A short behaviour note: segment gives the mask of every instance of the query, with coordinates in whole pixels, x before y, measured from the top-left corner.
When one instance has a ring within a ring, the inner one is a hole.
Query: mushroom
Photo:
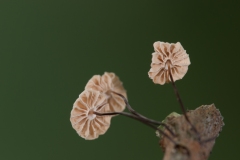
[[[151,79],[153,79],[153,82],[157,84],[161,84],[162,85],[166,83],[171,82],[170,76],[170,72],[173,78],[173,81],[175,81],[183,78],[187,71],[190,64],[190,61],[189,56],[184,49],[180,43],[178,41],[176,44],[172,43],[167,43],[158,41],[153,44],[155,52],[153,53],[152,54],[152,59],[151,68],[148,74]]]
[[[126,91],[123,86],[122,83],[118,77],[113,73],[105,72],[102,76],[98,75],[94,75],[88,82],[85,88],[85,90],[89,90],[90,89],[94,90],[99,91],[105,94],[108,98],[109,107],[111,112],[120,112],[124,110],[125,108],[125,103],[123,99],[119,96],[113,93],[114,92],[118,93],[122,95],[126,98]]]
[[[98,91],[92,90],[84,90],[79,96],[75,102],[72,110],[70,119],[72,126],[82,138],[84,138],[87,140],[92,140],[98,138],[98,136],[103,134],[106,132],[110,125],[111,116],[100,116],[95,114],[94,112],[103,113],[108,112],[109,110],[109,106],[107,102],[107,97],[103,94]]]

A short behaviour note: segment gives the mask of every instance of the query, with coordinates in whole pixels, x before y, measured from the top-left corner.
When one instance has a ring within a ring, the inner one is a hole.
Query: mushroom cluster
[[[72,126],[77,132],[81,137],[87,140],[92,140],[97,138],[101,135],[105,133],[109,127],[112,116],[108,115],[109,116],[104,116],[98,115],[95,113],[122,112],[125,108],[125,104],[122,98],[111,92],[115,92],[121,94],[126,98],[126,91],[123,86],[119,78],[113,73],[105,72],[103,76],[97,75],[93,76],[89,81],[86,86],[84,91],[82,92],[74,103],[71,113],[70,119]]]
[[[82,92],[74,103],[71,113],[70,119],[72,126],[83,139],[90,140],[95,139],[106,132],[109,127],[111,122],[111,118],[115,115],[120,114],[125,109],[126,105],[124,99],[124,97],[126,101],[127,97],[126,91],[124,88],[119,78],[114,73],[106,72],[102,75],[94,75],[88,82],[85,87],[85,90]],[[148,74],[151,79],[153,79],[153,82],[162,85],[166,83],[171,82],[171,78],[174,82],[175,81],[182,78],[186,73],[190,64],[189,56],[178,41],[176,44],[170,43],[158,42],[153,43],[155,53],[152,53],[152,59],[151,68]]]

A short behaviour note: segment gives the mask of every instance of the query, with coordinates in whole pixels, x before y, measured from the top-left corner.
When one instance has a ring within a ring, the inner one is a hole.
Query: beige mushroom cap
[[[108,101],[110,109],[110,112],[120,112],[124,110],[125,108],[125,104],[123,99],[119,96],[111,92],[112,91],[116,92],[123,95],[123,96],[127,98],[126,93],[126,91],[123,86],[122,83],[118,77],[113,73],[105,72],[102,76],[98,75],[94,75],[88,82],[85,88],[85,90],[89,90],[90,89],[102,92],[103,93],[108,97]]]
[[[98,136],[103,134],[106,132],[110,125],[111,116],[99,116],[95,114],[94,115],[94,111],[101,113],[104,113],[109,111],[109,105],[107,104],[107,100],[106,96],[98,91],[90,90],[86,91],[86,90],[80,94],[78,99],[75,102],[72,110],[70,119],[72,126],[82,138],[84,138],[87,140],[92,140],[98,138]]]
[[[157,84],[161,84],[162,85],[171,81],[169,73],[169,68],[170,70],[174,81],[175,81],[183,78],[187,71],[190,64],[190,61],[189,56],[184,49],[180,43],[178,41],[176,44],[172,43],[167,43],[158,41],[153,44],[155,52],[152,55],[152,59],[151,68],[148,74],[151,79],[153,79],[153,82]]]

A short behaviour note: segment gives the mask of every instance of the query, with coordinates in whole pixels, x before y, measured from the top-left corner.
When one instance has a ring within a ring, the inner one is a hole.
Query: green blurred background
[[[194,109],[200,105],[215,103],[224,117],[225,126],[217,141],[209,159],[213,160],[226,159],[237,159],[239,152],[240,131],[237,127],[240,120],[239,113],[239,36],[239,14],[239,4],[220,0],[214,2],[146,0],[142,1],[122,1],[112,0],[104,1],[93,0],[84,1],[80,0],[64,1],[42,0],[37,1],[1,0],[0,5],[0,101],[0,160],[37,160],[100,159],[133,160],[162,159],[163,154],[158,144],[158,139],[155,135],[155,131],[134,120],[119,116],[112,119],[112,125],[106,134],[93,141],[87,141],[79,137],[71,125],[69,120],[73,102],[83,90],[88,80],[95,74],[102,74],[106,71],[115,72],[123,82],[128,94],[129,101],[133,108],[150,118],[161,120],[172,111],[180,112],[172,87],[168,84],[163,86],[155,85],[148,77],[147,73],[150,69],[152,46],[155,41],[161,41],[174,43],[179,41],[187,51],[190,56],[191,64],[188,72],[182,80],[176,82],[185,105],[189,109]]]

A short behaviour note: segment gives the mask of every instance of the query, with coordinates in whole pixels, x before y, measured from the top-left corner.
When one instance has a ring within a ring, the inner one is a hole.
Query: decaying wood
[[[219,133],[222,129],[223,124],[223,118],[221,115],[220,111],[216,108],[214,104],[210,105],[203,105],[194,110],[188,111],[187,115],[192,124],[194,125],[198,132],[198,133],[194,132],[194,131],[186,120],[183,115],[175,116],[177,115],[171,115],[166,118],[165,122],[173,131],[176,134],[174,138],[166,129],[164,130],[177,144],[177,145],[173,143],[163,136],[161,136],[160,144],[163,149],[165,153],[164,160],[207,160],[215,142],[215,138],[218,137]]]

